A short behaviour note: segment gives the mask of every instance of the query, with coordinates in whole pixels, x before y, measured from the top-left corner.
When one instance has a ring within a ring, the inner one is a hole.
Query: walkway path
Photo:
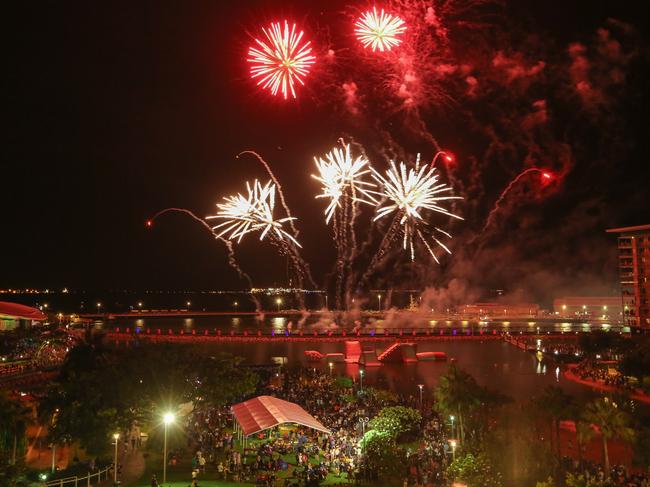
[[[118,462],[122,465],[121,473],[118,475],[118,479],[123,487],[136,484],[140,481],[145,469],[145,459],[140,449],[133,450],[129,449],[128,453],[123,454]],[[108,487],[113,485],[113,479],[112,476],[107,480],[101,482],[97,487]]]

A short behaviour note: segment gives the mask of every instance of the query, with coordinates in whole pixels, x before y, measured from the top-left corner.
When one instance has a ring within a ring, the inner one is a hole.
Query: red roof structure
[[[16,303],[6,302],[0,302],[0,317],[12,319],[23,319],[39,321],[43,321],[47,319],[46,315],[38,309]]]
[[[289,423],[298,424],[319,431],[330,434],[330,430],[324,427],[321,423],[308,413],[299,405],[270,396],[259,396],[249,400],[232,406],[232,411],[236,420],[245,436],[248,436],[285,423]]]

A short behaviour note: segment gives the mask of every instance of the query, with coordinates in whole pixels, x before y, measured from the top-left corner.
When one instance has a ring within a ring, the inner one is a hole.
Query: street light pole
[[[420,397],[420,410],[422,410],[423,406],[423,391],[424,385],[422,384],[418,384],[419,391]]]
[[[378,301],[378,311],[381,311],[381,296],[382,298],[381,294],[379,294],[377,295]]]
[[[118,461],[118,447],[119,433],[116,433],[113,435],[115,447],[114,454],[114,483],[117,484]]]
[[[452,431],[452,435],[455,437],[455,429],[454,425],[455,417],[454,415],[450,415],[451,427]]]
[[[362,369],[361,368],[359,372],[360,378],[360,391],[363,392],[363,382],[364,370]]]
[[[457,441],[455,439],[451,439],[450,442],[452,449],[452,460],[455,461],[455,453],[457,445]]]
[[[369,418],[367,417],[362,417],[358,419],[361,424],[362,428],[362,439],[365,435],[365,428],[369,421]]]
[[[164,439],[163,462],[163,483],[166,483],[167,457],[167,435],[168,425],[172,423],[175,417],[173,413],[168,412],[164,414],[163,418],[164,426]]]

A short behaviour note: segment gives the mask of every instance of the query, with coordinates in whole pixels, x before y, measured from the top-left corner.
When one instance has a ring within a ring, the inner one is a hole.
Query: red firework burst
[[[382,52],[400,44],[402,40],[398,37],[406,30],[405,22],[399,17],[386,13],[382,8],[379,14],[374,6],[372,11],[365,12],[355,23],[355,30],[357,38],[362,44],[364,48],[371,47],[374,52],[378,49]]]
[[[261,29],[265,36],[265,40],[255,39],[256,44],[249,48],[247,61],[251,64],[250,71],[251,77],[257,81],[257,85],[269,90],[274,96],[281,92],[286,100],[290,94],[296,98],[295,88],[296,82],[304,86],[304,78],[309,72],[316,59],[312,54],[311,42],[303,40],[303,31],[298,31],[295,24],[291,25],[285,20],[283,29],[280,22],[271,23],[269,27]]]

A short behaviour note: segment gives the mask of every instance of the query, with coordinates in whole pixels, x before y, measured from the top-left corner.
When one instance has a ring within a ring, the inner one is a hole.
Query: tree
[[[634,440],[634,432],[629,426],[629,417],[617,407],[617,405],[607,398],[603,399],[598,398],[587,404],[583,418],[586,421],[595,425],[599,428],[603,445],[603,455],[606,475],[609,476],[610,472],[610,467],[607,440],[614,438],[618,438],[629,443]]]
[[[600,481],[596,479],[587,479],[584,475],[580,474],[573,475],[575,474],[568,473],[566,476],[565,483],[566,487],[614,487],[614,484],[608,479],[603,480],[605,481]]]
[[[584,451],[587,445],[591,440],[594,434],[593,428],[591,424],[582,420],[578,420],[576,423],[576,436],[578,451],[578,455],[579,465],[582,470],[583,463],[583,457]]]
[[[475,380],[472,376],[455,365],[451,365],[448,369],[446,374],[440,377],[439,383],[434,392],[437,408],[449,415],[457,415],[461,442],[464,442],[464,425],[466,415],[475,407],[479,405],[479,400],[477,393],[479,387]]]
[[[374,429],[366,432],[360,443],[362,451],[363,461],[370,470],[378,475],[390,475],[398,473],[400,469],[406,465],[406,452],[396,444],[395,439],[387,432]]]
[[[560,387],[551,385],[545,388],[542,395],[535,402],[538,410],[542,416],[551,420],[551,439],[554,431],[556,440],[556,452],[559,464],[561,460],[560,439],[560,421],[570,416],[572,398],[563,391]]]
[[[549,478],[545,481],[539,481],[536,483],[536,487],[555,487],[555,483],[552,477],[547,477]]]
[[[204,405],[221,406],[252,393],[255,389],[258,378],[252,371],[241,366],[241,360],[228,354],[209,355],[206,350],[191,346],[149,345],[128,349],[104,348],[99,340],[85,343],[72,350],[62,367],[61,374],[49,389],[39,408],[39,414],[43,422],[49,424],[49,438],[53,442],[76,440],[91,454],[99,455],[108,451],[112,434],[129,428],[134,424],[158,424],[161,411],[175,408],[191,401],[197,408]]]
[[[22,444],[25,434],[27,426],[32,420],[32,416],[31,411],[19,402],[10,399],[5,392],[0,392],[0,440],[0,452],[4,458],[10,459],[9,464],[14,466],[17,462],[17,451],[19,443]],[[11,454],[7,454],[10,450]]]
[[[459,457],[447,468],[446,475],[448,480],[452,482],[461,482],[465,483],[469,486],[494,487],[501,487],[502,483],[501,474],[493,471],[491,466],[483,454],[476,456],[470,453]]]
[[[650,338],[645,337],[637,341],[634,347],[625,354],[620,364],[620,371],[625,375],[634,377],[639,381],[639,385],[643,387],[645,378],[646,376],[650,376]]]
[[[383,406],[397,405],[398,401],[398,396],[392,391],[385,389],[379,389],[372,387],[367,387],[367,395],[372,395],[377,403]]]
[[[370,421],[369,426],[372,430],[387,434],[395,441],[400,441],[406,439],[415,435],[419,430],[422,419],[420,412],[414,409],[402,406],[384,407],[377,416]]]
[[[490,419],[494,416],[497,408],[510,401],[508,397],[480,386],[471,375],[452,364],[448,369],[447,373],[441,377],[438,385],[434,391],[434,395],[436,403],[436,409],[448,416],[453,414],[458,421],[461,442],[465,443],[466,430],[476,432],[475,440],[481,440],[484,433],[488,428]]]

